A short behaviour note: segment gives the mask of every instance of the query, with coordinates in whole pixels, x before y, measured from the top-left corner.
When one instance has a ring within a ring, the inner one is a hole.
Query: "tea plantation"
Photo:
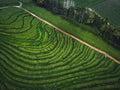
[[[94,90],[109,89],[120,89],[120,65],[111,60],[105,56],[97,52],[77,41],[63,34],[51,27],[31,16],[25,12],[20,9],[16,8],[8,8],[6,9],[0,9],[0,90],[77,90],[90,89]]]

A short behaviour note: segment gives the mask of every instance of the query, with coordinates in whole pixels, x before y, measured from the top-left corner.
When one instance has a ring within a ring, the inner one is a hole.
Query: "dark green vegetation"
[[[61,1],[57,0],[56,1],[52,0],[46,0],[40,1],[42,0],[36,0],[35,2],[40,6],[46,7],[48,9],[54,12],[55,13],[62,15],[65,17],[66,17],[79,23],[85,24],[91,26],[95,28],[97,28],[96,32],[94,33],[100,36],[109,43],[116,47],[120,49],[120,28],[116,28],[111,25],[108,21],[108,20],[104,18],[99,15],[94,11],[91,9],[87,8],[83,8],[77,7],[79,8],[74,7],[74,4],[70,4],[73,3],[73,0],[69,1],[71,0],[65,0]],[[71,6],[68,6],[69,5]]]
[[[88,89],[86,90],[91,89],[95,90],[102,89],[120,89],[120,65],[119,65],[106,57],[89,48],[82,44],[63,34],[55,30],[49,26],[37,20],[31,16],[24,12],[19,9],[14,8],[10,8],[8,9],[4,9],[0,10],[0,65],[0,90],[39,90],[37,89],[44,90],[72,90],[79,89],[77,90]],[[45,10],[41,11],[42,12]]]
[[[120,5],[120,0],[74,0],[75,2],[75,7],[84,7],[82,8],[87,7],[89,7],[93,9],[97,12],[102,16],[105,18],[108,18],[108,21],[112,24],[117,27],[120,26],[120,19],[117,18],[120,18],[120,9],[119,11]]]
[[[99,14],[106,18],[108,18],[109,22],[113,24],[113,25],[117,27],[118,25],[120,28],[120,19],[117,18],[120,18],[120,9],[119,11],[120,7],[120,0],[107,0],[99,4],[92,7],[94,9],[98,12],[99,12]]]
[[[18,4],[17,0],[0,0],[0,7],[4,6],[17,5]]]
[[[103,2],[107,0],[74,0],[75,2],[76,7],[90,7],[98,5],[98,4]]]
[[[120,19],[117,18],[120,18],[120,9],[119,11],[120,5],[120,0],[67,0],[70,1],[74,1],[74,3],[75,5],[73,6],[78,7],[84,8],[87,7],[92,8],[94,10],[98,13],[105,18],[108,18],[109,22],[116,26],[120,26]],[[68,1],[66,0],[56,0],[53,2],[56,2],[53,4],[57,4],[59,5],[53,5],[54,6],[55,6],[59,7],[60,5],[61,4],[63,4],[64,1]],[[44,1],[46,1],[48,3],[53,1],[54,0],[32,0],[38,2],[39,4],[43,2]],[[49,3],[47,6],[51,6],[50,5]],[[61,3],[60,4],[59,4],[57,3]],[[51,5],[52,6],[52,3]]]
[[[82,7],[89,7],[95,10],[97,11],[95,12],[97,12],[102,16],[105,18],[108,18],[109,22],[116,26],[120,26],[120,19],[117,18],[120,18],[120,9],[119,11],[120,7],[120,0],[75,0],[76,7],[79,7],[77,6]]]
[[[96,47],[101,49],[101,50],[105,51],[111,55],[117,58],[118,59],[120,59],[120,50],[118,50],[114,48],[110,45],[109,45],[98,36],[99,35],[95,35],[92,33],[98,33],[96,29],[91,28],[85,25],[79,24],[77,27],[75,23],[70,23],[70,21],[66,21],[66,20],[56,15],[52,14],[52,13],[47,11],[47,10],[40,7],[37,7],[37,6],[33,4],[31,4],[23,6],[32,12],[48,21],[59,27],[69,33],[74,34],[72,35],[76,36],[81,39],[87,42]]]

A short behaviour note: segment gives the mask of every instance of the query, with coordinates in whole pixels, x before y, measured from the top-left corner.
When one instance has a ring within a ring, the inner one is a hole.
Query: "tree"
[[[75,14],[75,10],[74,7],[70,7],[68,10],[68,17],[72,18],[73,19]]]

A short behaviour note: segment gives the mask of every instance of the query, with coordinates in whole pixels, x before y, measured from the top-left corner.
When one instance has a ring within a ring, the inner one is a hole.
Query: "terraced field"
[[[39,21],[25,12],[19,9],[15,8],[9,8],[7,9],[0,9],[0,90],[55,90],[77,90],[90,89],[94,90],[107,89],[120,89],[120,65],[116,63],[104,56],[84,45],[63,34],[42,22]]]

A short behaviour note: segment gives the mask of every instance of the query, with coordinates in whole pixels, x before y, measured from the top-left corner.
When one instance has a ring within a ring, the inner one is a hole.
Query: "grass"
[[[79,38],[98,48],[108,53],[113,56],[119,60],[120,60],[120,50],[117,49],[113,47],[107,43],[98,36],[92,33],[91,31],[95,31],[96,30],[88,26],[82,25],[76,25],[64,19],[57,15],[55,15],[45,9],[38,7],[32,3],[33,4],[29,4],[27,5],[26,3],[24,7],[26,8],[40,17],[41,17],[55,25],[60,28],[64,30],[69,33],[70,33]]]
[[[109,22],[115,26],[115,27],[119,27],[120,25],[120,19],[117,18],[120,18],[120,9],[119,11],[120,5],[120,1],[118,0],[75,0],[76,6],[77,8],[77,6],[82,7],[89,7],[93,9],[98,13],[105,18],[108,18]]]
[[[97,52],[65,35],[56,30],[42,22],[39,21],[28,14],[24,12],[19,9],[13,8],[7,8],[9,9],[4,9],[0,11],[0,17],[2,17],[0,21],[0,76],[0,90],[17,90],[33,90],[37,89],[46,90],[59,90],[90,89],[120,89],[119,82],[120,84],[120,65],[119,65],[103,55]]]
[[[118,27],[120,26],[120,19],[117,18],[120,18],[120,9],[119,11],[120,5],[120,1],[118,0],[113,0],[115,1],[111,0],[105,0],[104,2],[100,3],[99,4],[92,7],[94,9],[101,15],[106,18],[108,18],[109,22],[115,26]]]

